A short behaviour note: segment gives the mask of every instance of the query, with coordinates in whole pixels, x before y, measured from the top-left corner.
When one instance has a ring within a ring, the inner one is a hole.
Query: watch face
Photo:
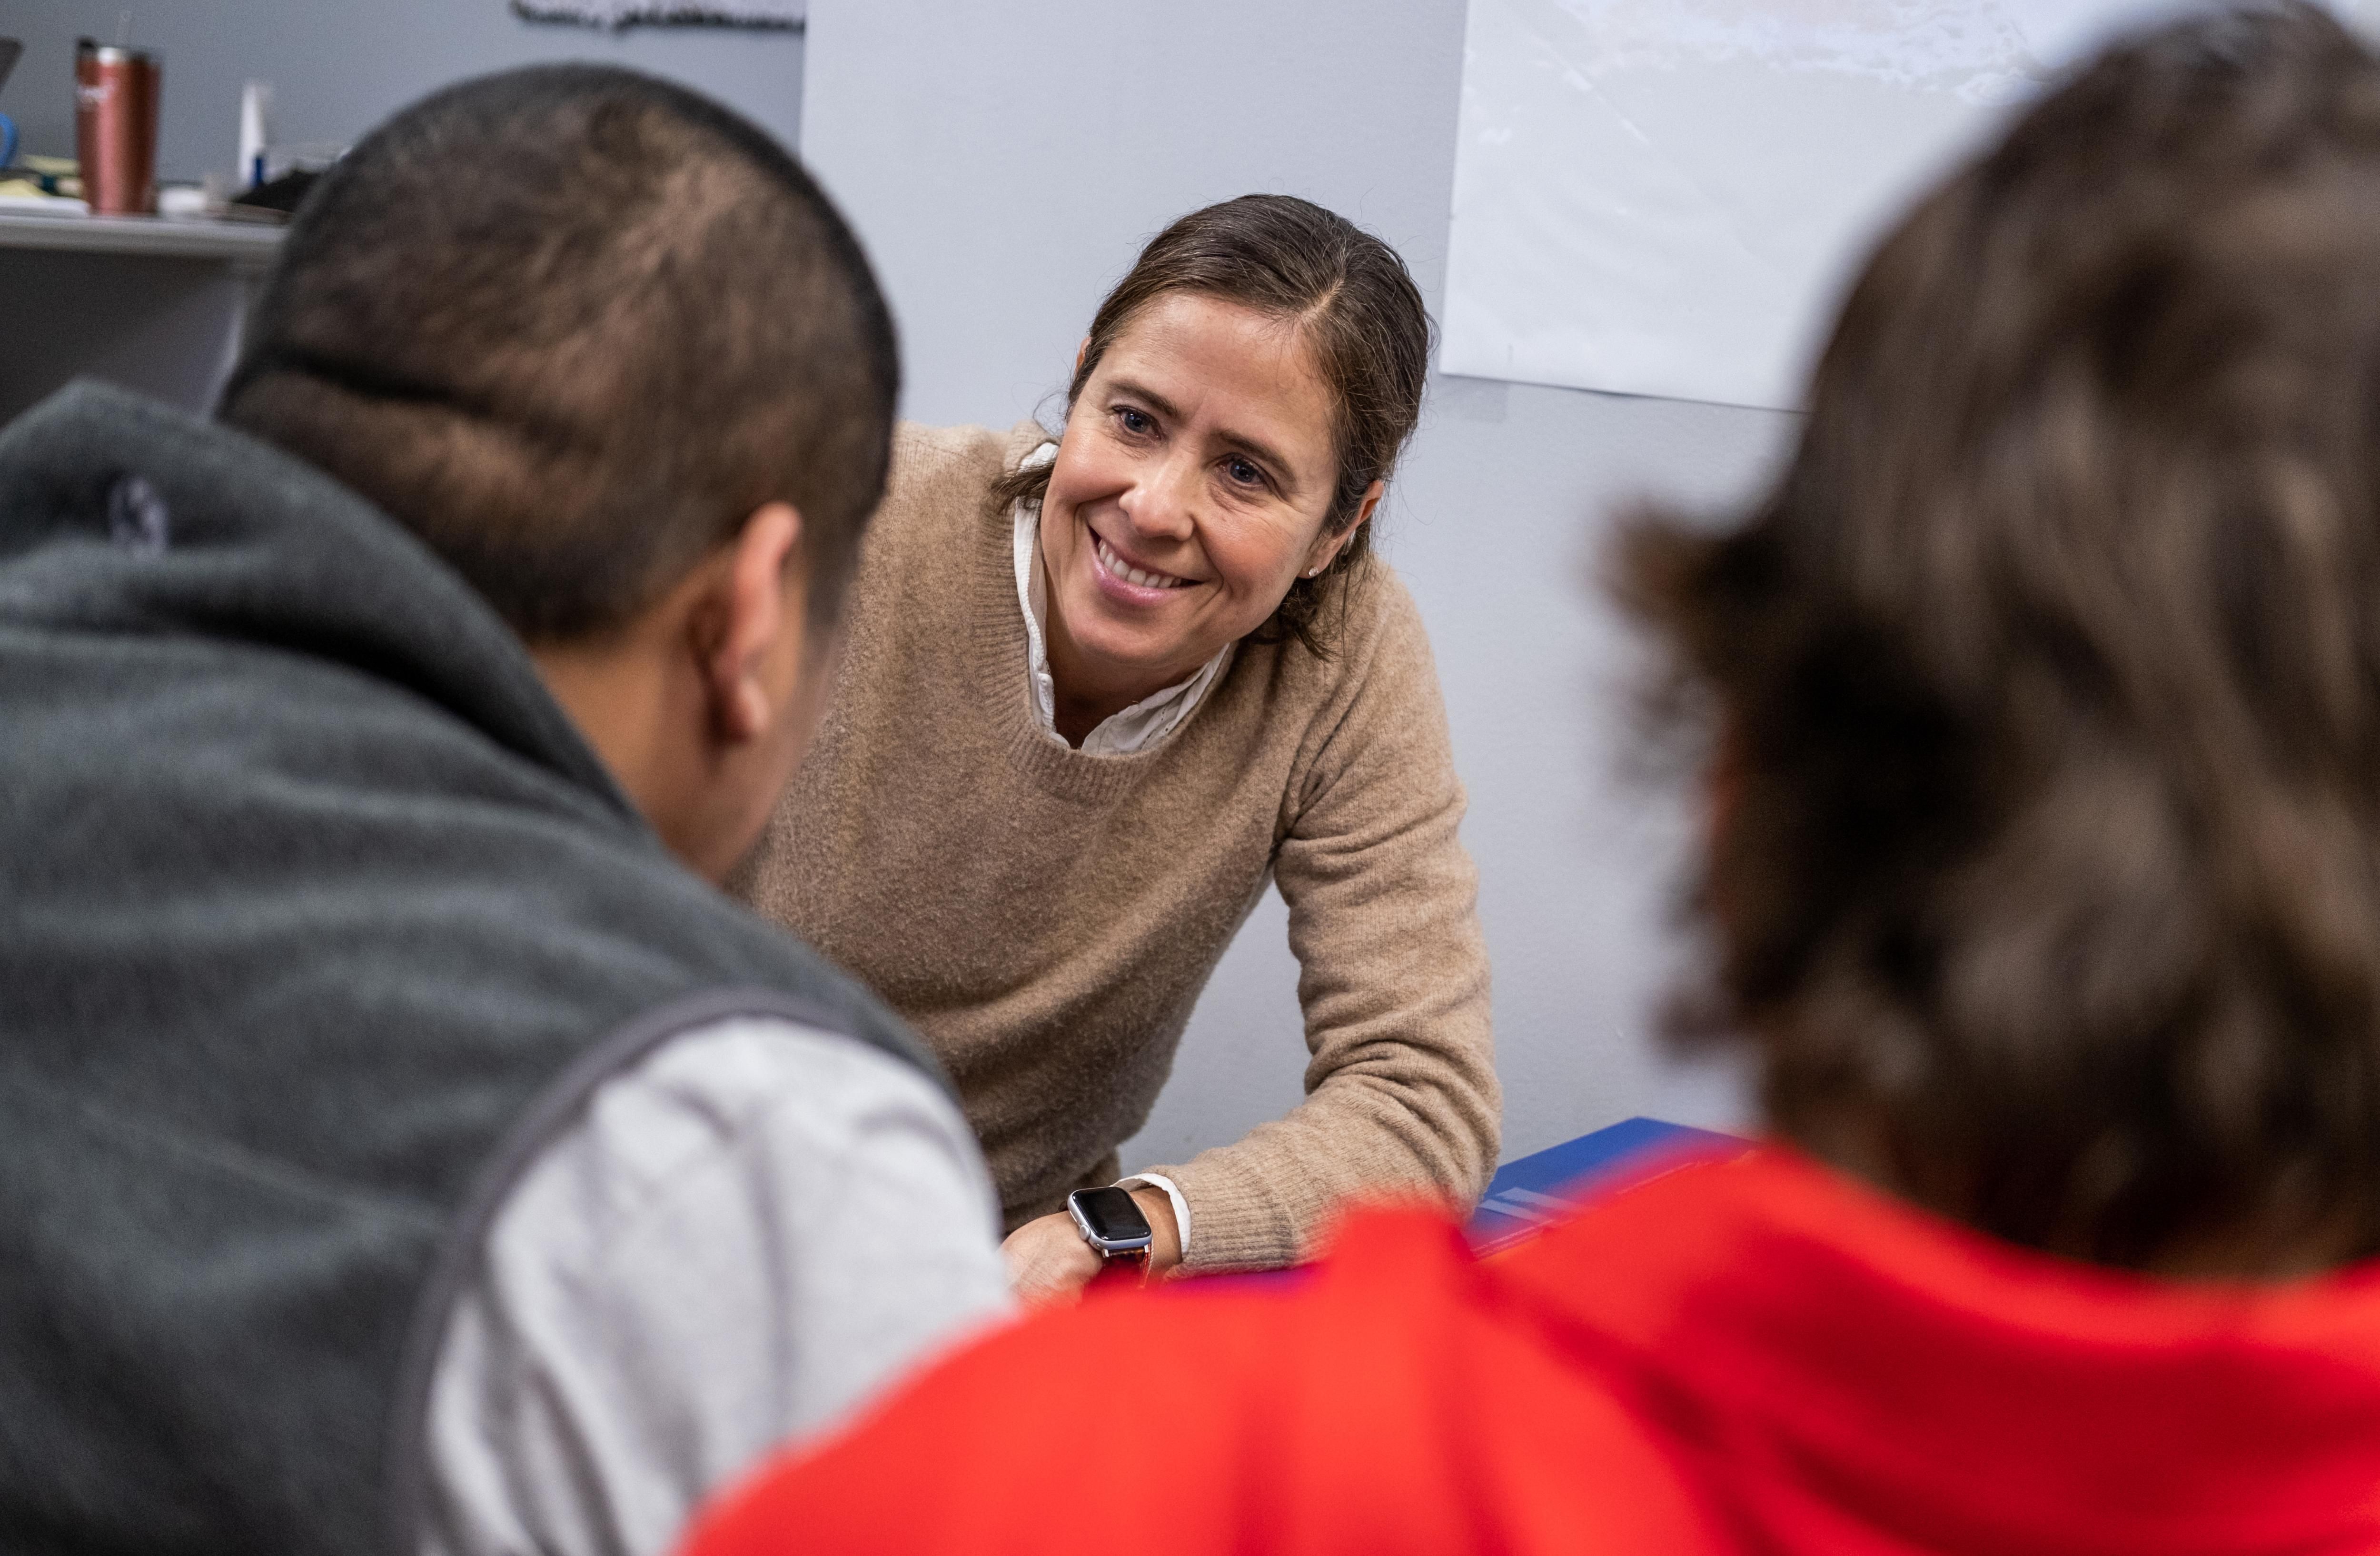
[[[1111,1186],[1076,1191],[1069,1199],[1094,1239],[1106,1243],[1133,1244],[1145,1242],[1152,1236],[1152,1229],[1136,1202],[1126,1190]]]

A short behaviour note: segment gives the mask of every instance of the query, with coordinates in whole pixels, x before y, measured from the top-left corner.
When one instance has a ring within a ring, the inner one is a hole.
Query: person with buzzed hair
[[[855,982],[714,889],[755,838],[815,728],[833,667],[843,592],[886,474],[898,370],[889,312],[853,235],[787,153],[702,97],[621,70],[564,66],[468,81],[406,110],[338,164],[297,218],[212,424],[90,383],[69,387],[0,439],[0,1546],[157,1551],[652,1553],[665,1549],[699,1500],[780,1439],[824,1425],[925,1350],[1006,1307],[990,1184],[941,1074],[901,1023]]]
[[[498,76],[443,92],[395,118],[339,164],[294,228],[220,407],[220,419],[296,454],[375,502],[455,567],[532,645],[586,641],[614,632],[772,497],[787,500],[804,516],[809,610],[831,627],[886,472],[898,369],[891,320],[855,238],[805,173],[763,132],[706,99],[658,81],[590,67],[555,67]]]

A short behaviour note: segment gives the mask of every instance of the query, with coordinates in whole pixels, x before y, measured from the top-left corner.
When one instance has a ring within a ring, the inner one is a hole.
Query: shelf
[[[0,213],[0,249],[28,249],[226,261],[245,268],[265,266],[276,251],[284,231],[280,226],[239,222],[127,217],[5,213]]]

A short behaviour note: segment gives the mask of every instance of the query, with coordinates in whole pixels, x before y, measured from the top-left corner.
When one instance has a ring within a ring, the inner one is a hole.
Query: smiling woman
[[[1057,732],[1076,745],[1094,727],[1151,692],[1192,678],[1204,664],[1275,615],[1298,578],[1317,577],[1360,530],[1381,490],[1374,480],[1351,522],[1333,524],[1327,507],[1336,467],[1330,390],[1316,371],[1297,322],[1197,293],[1173,292],[1151,302],[1105,350],[1076,397],[1083,432],[1059,444],[1040,496],[1044,572],[1052,591],[1048,649],[1054,681],[1066,689],[1054,716]]]
[[[1071,1292],[1114,1256],[1207,1270],[1287,1264],[1345,1197],[1418,1192],[1468,1205],[1497,1157],[1499,1113],[1473,869],[1455,835],[1463,806],[1427,641],[1409,596],[1369,549],[1370,521],[1419,412],[1430,324],[1395,252],[1326,210],[1283,196],[1250,196],[1185,216],[1155,239],[1096,315],[1075,362],[1062,431],[905,428],[848,611],[849,647],[827,723],[735,889],[877,988],[931,1041],[956,1082],[1002,1191],[1012,1269],[1028,1295]],[[1270,878],[1288,903],[1309,1049],[1305,1101],[1244,1140],[1126,1181],[1146,1234],[1118,1221],[1124,1202],[1068,1197],[1115,1180],[1117,1146],[1146,1120],[1200,989]]]

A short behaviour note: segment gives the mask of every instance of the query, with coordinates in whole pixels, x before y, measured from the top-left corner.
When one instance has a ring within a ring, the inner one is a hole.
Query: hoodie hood
[[[1540,1307],[1565,1343],[1648,1424],[1657,1424],[1717,1505],[1766,1549],[1798,1551],[2246,1553],[2365,1548],[2380,1526],[2380,1265],[2285,1284],[2174,1283],[2042,1256],[1918,1211],[1780,1148],[1733,1163],[1692,1165],[1601,1206],[1512,1256],[1500,1271]]]

